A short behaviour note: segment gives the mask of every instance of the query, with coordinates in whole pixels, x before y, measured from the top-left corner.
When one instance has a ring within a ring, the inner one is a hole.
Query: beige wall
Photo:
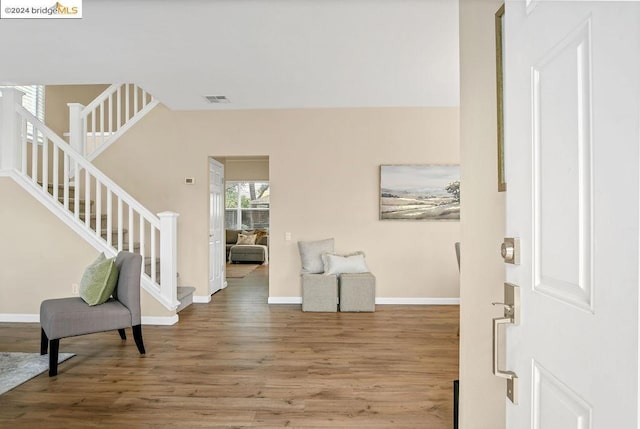
[[[225,168],[225,181],[269,181],[269,162],[268,157],[241,157],[237,158],[221,157],[214,156],[214,158],[224,164]]]
[[[0,314],[19,314],[38,315],[41,301],[45,299],[72,296],[72,283],[79,284],[84,268],[96,258],[98,252],[10,178],[0,178],[0,190],[4,203],[0,205],[0,255]],[[144,291],[142,297],[142,316],[164,317],[172,315]]]
[[[225,111],[173,112],[160,105],[95,160],[96,165],[121,184],[153,212],[171,210],[179,213],[179,268],[181,284],[196,287],[196,296],[208,295],[208,157],[268,156],[271,188],[270,297],[300,297],[299,275],[300,265],[296,241],[335,237],[337,251],[364,250],[371,269],[377,277],[377,296],[382,297],[458,297],[458,273],[452,244],[459,239],[460,222],[410,222],[378,221],[379,164],[459,163],[458,108],[318,109],[254,111]],[[184,185],[184,177],[195,177],[196,185]],[[292,241],[285,241],[285,232],[292,233]]]
[[[460,11],[461,105],[460,109],[462,192],[461,247],[461,279],[460,284],[461,308],[460,371],[460,427],[466,429],[499,429],[505,427],[505,381],[492,376],[491,318],[501,316],[501,308],[492,308],[491,301],[502,301],[502,286],[504,279],[504,268],[499,252],[504,230],[504,193],[497,192],[496,109],[494,15],[503,0],[460,0]]]

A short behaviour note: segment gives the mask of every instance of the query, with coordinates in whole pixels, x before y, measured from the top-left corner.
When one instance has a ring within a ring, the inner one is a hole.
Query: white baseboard
[[[268,304],[302,304],[302,297],[269,297],[268,300]]]
[[[205,303],[210,303],[212,299],[212,297],[211,295],[203,296],[196,296],[194,295],[192,299],[192,302],[195,303],[202,303],[207,304]]]
[[[460,305],[460,298],[416,298],[408,297],[394,298],[378,297],[375,301],[376,304],[383,305]],[[302,297],[268,297],[268,304],[302,304]]]
[[[141,321],[143,325],[159,325],[168,326],[176,324],[179,320],[179,316],[177,315],[160,317],[152,316],[142,316]]]
[[[379,297],[375,299],[376,304],[384,305],[460,305],[460,298],[417,298],[407,297],[395,298]]]
[[[0,314],[0,322],[11,323],[40,323],[39,314]],[[147,325],[173,325],[179,321],[178,314],[173,316],[160,317],[150,316],[142,316],[142,324]]]
[[[39,314],[0,314],[0,322],[17,323],[40,323]]]

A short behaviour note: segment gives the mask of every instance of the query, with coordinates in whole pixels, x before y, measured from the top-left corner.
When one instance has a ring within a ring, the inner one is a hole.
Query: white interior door
[[[209,162],[210,193],[209,210],[210,217],[209,240],[210,263],[209,276],[209,291],[212,294],[226,286],[225,275],[226,259],[224,217],[224,165],[210,157]]]
[[[506,327],[506,368],[519,376],[519,405],[507,402],[507,429],[590,429],[638,428],[638,328],[639,154],[640,4],[634,2],[522,1],[506,1],[505,133],[507,181],[507,237],[521,237],[521,265],[506,265],[506,280],[519,286],[522,306],[520,325]]]

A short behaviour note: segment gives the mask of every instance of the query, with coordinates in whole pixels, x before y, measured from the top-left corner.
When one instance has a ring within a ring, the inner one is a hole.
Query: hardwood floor
[[[438,429],[452,427],[453,380],[458,378],[458,306],[377,306],[376,313],[301,313],[299,305],[267,305],[266,268],[260,267],[243,279],[229,279],[229,286],[215,295],[211,304],[195,304],[180,313],[180,323],[171,327],[145,326],[143,332],[147,355],[139,357],[129,329],[127,341],[120,341],[117,331],[60,340],[60,352],[73,352],[77,355],[59,366],[59,376],[50,378],[44,373],[0,397],[0,428],[201,428],[287,427],[300,428],[415,428]],[[0,351],[38,352],[39,348],[39,324],[0,324]]]

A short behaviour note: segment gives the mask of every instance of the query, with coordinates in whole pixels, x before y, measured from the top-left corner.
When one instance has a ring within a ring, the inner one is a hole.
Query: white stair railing
[[[113,257],[118,251],[125,250],[141,254],[143,259],[142,287],[170,310],[177,308],[177,213],[165,212],[155,216],[38,119],[21,106],[22,93],[13,89],[3,89],[0,99],[0,170],[10,175],[95,247]],[[32,126],[32,136],[27,135],[27,124]],[[72,182],[69,171],[77,172]]]
[[[90,161],[94,159],[158,104],[157,100],[151,95],[135,84],[113,84],[87,106],[77,103],[68,103],[70,118],[69,143]]]

